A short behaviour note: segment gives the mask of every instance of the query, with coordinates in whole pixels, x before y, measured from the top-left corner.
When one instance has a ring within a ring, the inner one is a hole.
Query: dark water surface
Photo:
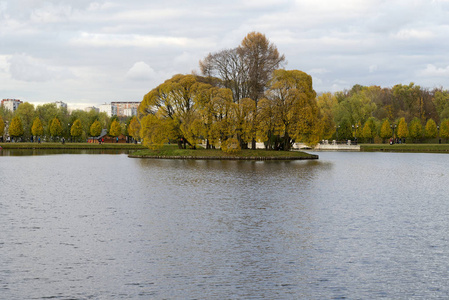
[[[322,152],[318,161],[275,162],[155,160],[131,159],[124,155],[78,155],[0,156],[0,299],[343,299],[446,299],[449,294],[449,156],[437,154],[339,153]]]

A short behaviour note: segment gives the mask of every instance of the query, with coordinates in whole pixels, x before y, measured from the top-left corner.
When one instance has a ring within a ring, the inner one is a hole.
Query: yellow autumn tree
[[[320,115],[320,111],[315,98],[316,94],[312,86],[312,77],[304,72],[297,70],[293,70],[289,71],[281,69],[277,70],[273,73],[273,78],[270,82],[267,94],[267,99],[273,102],[277,133],[283,138],[279,148],[286,150],[290,149],[293,141],[302,142],[311,145],[317,144],[323,134],[323,122]]]
[[[128,132],[134,140],[137,140],[139,137],[140,132],[141,128],[140,124],[136,116],[134,116],[131,120],[128,127]]]
[[[90,127],[89,132],[92,137],[96,137],[100,136],[100,135],[102,131],[102,126],[98,119],[92,123]]]
[[[12,137],[19,137],[23,135],[24,133],[24,131],[21,119],[17,116],[11,120],[11,124],[9,126],[9,135]]]
[[[4,128],[5,130],[5,124],[1,115],[0,116],[0,136],[2,139],[3,142]]]
[[[80,119],[76,119],[71,127],[70,132],[72,137],[79,138],[83,133],[83,129],[82,124]]]
[[[120,122],[116,119],[111,123],[109,131],[109,135],[112,137],[118,137],[121,133],[121,127]]]
[[[38,136],[42,136],[44,131],[43,125],[39,117],[36,117],[33,122],[33,124],[31,128],[31,131],[32,135],[38,137]]]

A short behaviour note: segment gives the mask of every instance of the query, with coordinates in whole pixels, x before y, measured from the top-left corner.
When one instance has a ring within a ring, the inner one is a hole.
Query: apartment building
[[[1,105],[6,109],[11,111],[15,111],[21,103],[24,103],[20,100],[16,99],[4,99],[1,101]]]
[[[120,117],[129,117],[137,115],[137,110],[140,104],[140,102],[111,102],[111,105],[114,105],[117,109],[117,116]]]

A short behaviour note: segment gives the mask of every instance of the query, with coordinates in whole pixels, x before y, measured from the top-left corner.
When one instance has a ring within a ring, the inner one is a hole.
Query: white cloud
[[[449,76],[449,66],[448,66],[444,68],[439,68],[432,64],[428,64],[425,69],[418,72],[421,76],[432,77],[444,77]]]
[[[434,37],[434,33],[428,30],[418,29],[403,29],[393,35],[395,36],[395,37],[403,40],[414,39],[430,39]]]
[[[155,72],[149,65],[142,61],[138,62],[136,62],[127,72],[125,77],[131,80],[143,80],[141,81],[153,79],[156,75]]]
[[[57,79],[67,79],[73,77],[72,73],[60,67],[55,67],[47,65],[43,61],[24,54],[20,54],[18,55],[14,55],[8,59],[9,69],[12,78],[16,80],[30,82],[43,82],[52,80]]]
[[[97,34],[85,32],[79,36],[71,40],[70,43],[75,46],[109,47],[115,48],[122,47],[139,47],[150,48],[167,46],[184,47],[199,47],[207,43],[205,40],[188,38],[186,37],[159,36],[132,34]]]

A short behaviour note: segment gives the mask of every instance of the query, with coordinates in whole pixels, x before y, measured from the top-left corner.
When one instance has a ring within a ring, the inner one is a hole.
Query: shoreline
[[[135,155],[131,154],[127,156],[131,158],[154,159],[169,159],[202,160],[237,160],[260,161],[280,161],[303,160],[312,160],[319,159],[318,155],[309,154],[309,156],[297,157],[273,157],[251,156],[247,157],[241,156],[220,156],[222,157],[216,156],[167,156],[145,155]]]
[[[179,149],[174,145],[166,145],[162,148],[158,150],[151,150],[139,144],[109,144],[73,143],[67,143],[63,144],[59,143],[0,143],[0,149],[7,150],[95,150],[118,150],[133,151],[127,156],[131,158],[162,159],[207,160],[236,160],[259,161],[282,161],[305,160],[316,160],[320,157],[315,154],[311,154],[301,151],[247,150],[243,150],[238,153],[230,154],[224,152],[220,150],[190,149]]]

